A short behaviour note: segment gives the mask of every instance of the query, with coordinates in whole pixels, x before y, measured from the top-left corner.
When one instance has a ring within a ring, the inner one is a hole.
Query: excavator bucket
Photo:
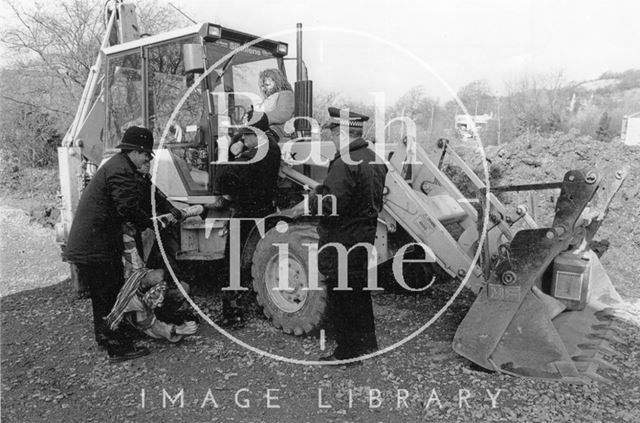
[[[552,227],[519,231],[504,249],[487,283],[481,290],[454,336],[453,348],[456,352],[486,369],[514,375],[556,380],[573,383],[588,383],[593,380],[602,381],[608,380],[596,372],[600,369],[613,367],[605,360],[607,356],[615,355],[612,344],[619,341],[616,337],[612,310],[623,304],[595,253],[587,247],[604,218],[609,203],[621,185],[627,172],[625,168],[606,180],[596,170],[576,170],[568,172],[564,177]]]

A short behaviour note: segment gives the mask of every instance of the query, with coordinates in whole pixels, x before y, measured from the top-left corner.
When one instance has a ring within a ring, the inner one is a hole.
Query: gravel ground
[[[621,356],[607,357],[618,369],[602,372],[614,383],[583,385],[561,384],[477,371],[449,348],[455,329],[473,300],[466,291],[436,323],[404,346],[356,367],[318,367],[282,363],[245,350],[205,325],[197,335],[177,345],[156,341],[142,340],[153,351],[150,356],[111,366],[92,340],[91,302],[73,298],[69,281],[59,282],[67,267],[56,262],[59,256],[50,230],[31,226],[25,214],[2,208],[3,227],[10,228],[3,235],[3,284],[10,274],[22,283],[1,299],[2,420],[8,422],[66,421],[71,422],[179,422],[230,421],[263,422],[312,421],[400,422],[516,421],[525,422],[640,422],[639,318],[640,303],[629,304],[627,320],[620,321],[618,335],[622,342],[614,346]],[[384,347],[407,335],[432,316],[456,288],[454,283],[438,284],[425,295],[411,296],[384,293],[375,295],[374,300],[379,342]],[[272,352],[314,358],[322,354],[318,339],[285,336],[255,314],[244,329],[232,333],[240,339]],[[196,301],[215,312],[220,311],[217,295],[196,297]],[[24,255],[5,255],[5,251],[17,250],[23,245]],[[41,264],[36,271],[28,265],[36,259]],[[629,289],[633,297],[640,296],[636,287]]]
[[[29,210],[39,224],[51,224],[54,186],[44,194],[47,207],[42,211],[42,186],[31,191],[22,189],[21,178],[30,177],[35,188],[37,181],[56,179],[30,172],[5,178],[11,194],[27,192],[25,199],[1,201],[14,207],[0,206],[2,273],[0,288],[1,323],[2,419],[9,422],[67,421],[74,422],[193,422],[218,421],[275,422],[302,421],[379,422],[476,422],[499,421],[540,422],[640,422],[640,348],[640,288],[636,283],[640,262],[638,210],[640,206],[640,152],[615,143],[605,144],[585,138],[566,135],[546,138],[520,139],[506,145],[487,149],[499,184],[556,181],[569,169],[603,163],[613,167],[628,163],[632,169],[597,237],[608,248],[601,259],[619,292],[629,302],[618,324],[618,341],[613,345],[620,355],[604,357],[617,368],[599,372],[613,381],[609,384],[569,385],[478,371],[451,350],[452,336],[474,298],[466,291],[436,323],[400,348],[356,367],[322,367],[295,365],[269,359],[241,347],[204,324],[197,335],[175,346],[159,341],[141,340],[152,349],[152,355],[119,365],[108,365],[104,352],[97,349],[92,337],[91,302],[74,298],[67,276],[67,266],[60,261],[52,230],[36,225],[27,213],[15,208]],[[406,336],[434,315],[456,288],[454,283],[439,283],[425,295],[411,296],[384,293],[373,296],[379,343],[383,348]],[[254,312],[245,328],[231,334],[268,352],[306,359],[323,355],[318,337],[300,338],[284,335]],[[536,214],[544,219],[548,215],[553,195],[543,191],[537,198]],[[213,314],[220,312],[217,294],[197,296],[194,300]],[[505,198],[512,205],[526,201],[524,196]],[[478,153],[462,150],[461,154],[472,162]]]
[[[0,297],[26,290],[59,283],[68,277],[70,267],[61,261],[60,248],[55,242],[54,232],[33,221],[30,215],[23,210],[3,205],[0,206]]]

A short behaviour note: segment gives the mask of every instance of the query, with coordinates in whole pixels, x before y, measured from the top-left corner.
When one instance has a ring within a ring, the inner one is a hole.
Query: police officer
[[[351,291],[335,290],[338,284],[338,261],[337,250],[331,246],[321,249],[328,243],[341,243],[347,250],[360,242],[374,244],[377,224],[377,217],[382,208],[384,183],[387,171],[386,165],[376,162],[376,156],[362,137],[364,123],[369,117],[357,113],[342,111],[332,106],[329,110],[331,137],[338,153],[330,164],[328,174],[322,185],[322,215],[318,228],[320,253],[318,258],[319,270],[324,275],[328,292],[329,315],[335,332],[337,347],[331,356],[320,358],[325,361],[350,359],[378,350],[370,292],[363,289],[368,285],[366,276],[368,260],[367,250],[362,247],[355,248],[348,256],[348,285]],[[318,195],[310,199],[309,208],[311,212],[318,210]],[[348,140],[348,145],[341,145],[341,140]],[[338,216],[331,216],[334,206]]]
[[[266,113],[253,111],[246,124],[234,138],[229,151],[230,161],[241,162],[255,161],[250,163],[217,165],[214,185],[214,194],[218,196],[218,202],[212,205],[215,209],[230,205],[234,210],[236,218],[262,218],[276,211],[275,203],[281,155],[277,135],[271,131]],[[226,328],[237,329],[244,326],[244,311],[240,304],[243,291],[222,291],[222,318],[215,323]],[[243,246],[255,224],[250,221],[240,221],[240,245]],[[230,272],[241,272],[241,282],[250,275],[250,269],[230,269],[226,266],[220,279],[230,278]],[[256,157],[261,148],[266,153]],[[229,257],[229,242],[226,256]]]
[[[144,179],[143,174],[153,157],[153,135],[148,129],[134,126],[127,129],[119,145],[120,151],[99,168],[81,196],[64,253],[65,259],[77,265],[80,282],[88,285],[92,302],[95,338],[97,343],[106,350],[111,362],[123,361],[149,354],[148,348],[139,348],[120,330],[113,331],[108,328],[104,320],[111,310],[124,281],[122,256],[124,248],[122,225],[128,222],[140,232],[152,225],[150,195],[144,192],[151,185]],[[175,219],[181,218],[181,212],[173,207],[158,191],[156,195],[158,214],[171,212]]]

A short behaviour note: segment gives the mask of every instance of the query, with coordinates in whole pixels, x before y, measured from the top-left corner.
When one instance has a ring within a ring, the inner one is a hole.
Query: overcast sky
[[[242,31],[264,36],[284,31],[292,31],[273,38],[289,42],[290,57],[295,55],[295,24],[300,21],[306,29],[304,57],[317,90],[340,91],[353,98],[368,99],[372,91],[384,92],[389,103],[414,85],[425,85],[432,96],[445,100],[450,96],[448,90],[424,64],[431,68],[455,90],[472,80],[487,79],[496,92],[503,92],[504,84],[525,74],[552,73],[563,71],[567,80],[586,80],[595,78],[607,70],[619,71],[640,67],[640,0],[597,0],[487,0],[481,1],[461,0],[419,1],[399,0],[268,0],[173,0],[173,4],[198,21],[211,21]],[[288,77],[295,78],[293,71]]]
[[[425,62],[455,90],[472,80],[488,78],[494,90],[501,92],[505,83],[525,74],[564,72],[566,80],[585,80],[595,78],[607,70],[618,71],[640,67],[640,1],[625,1],[499,0],[472,1],[468,0],[413,1],[405,0],[330,0],[314,1],[175,0],[174,4],[198,20],[210,20],[255,34],[262,35],[294,28],[297,21],[309,28],[327,26],[374,35],[381,40],[351,33],[320,30],[305,34],[305,56],[312,78],[319,89],[336,89],[357,97],[368,91],[384,91],[391,101],[414,85],[426,85],[435,97],[448,98],[447,89],[409,53]],[[295,52],[294,33],[279,38],[290,42],[290,52]],[[407,51],[395,49],[396,44]]]

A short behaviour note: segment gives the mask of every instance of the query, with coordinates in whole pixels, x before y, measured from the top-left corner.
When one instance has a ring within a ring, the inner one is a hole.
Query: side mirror
[[[184,44],[182,47],[182,51],[185,74],[200,73],[204,73],[204,67],[202,47],[200,44]]]

